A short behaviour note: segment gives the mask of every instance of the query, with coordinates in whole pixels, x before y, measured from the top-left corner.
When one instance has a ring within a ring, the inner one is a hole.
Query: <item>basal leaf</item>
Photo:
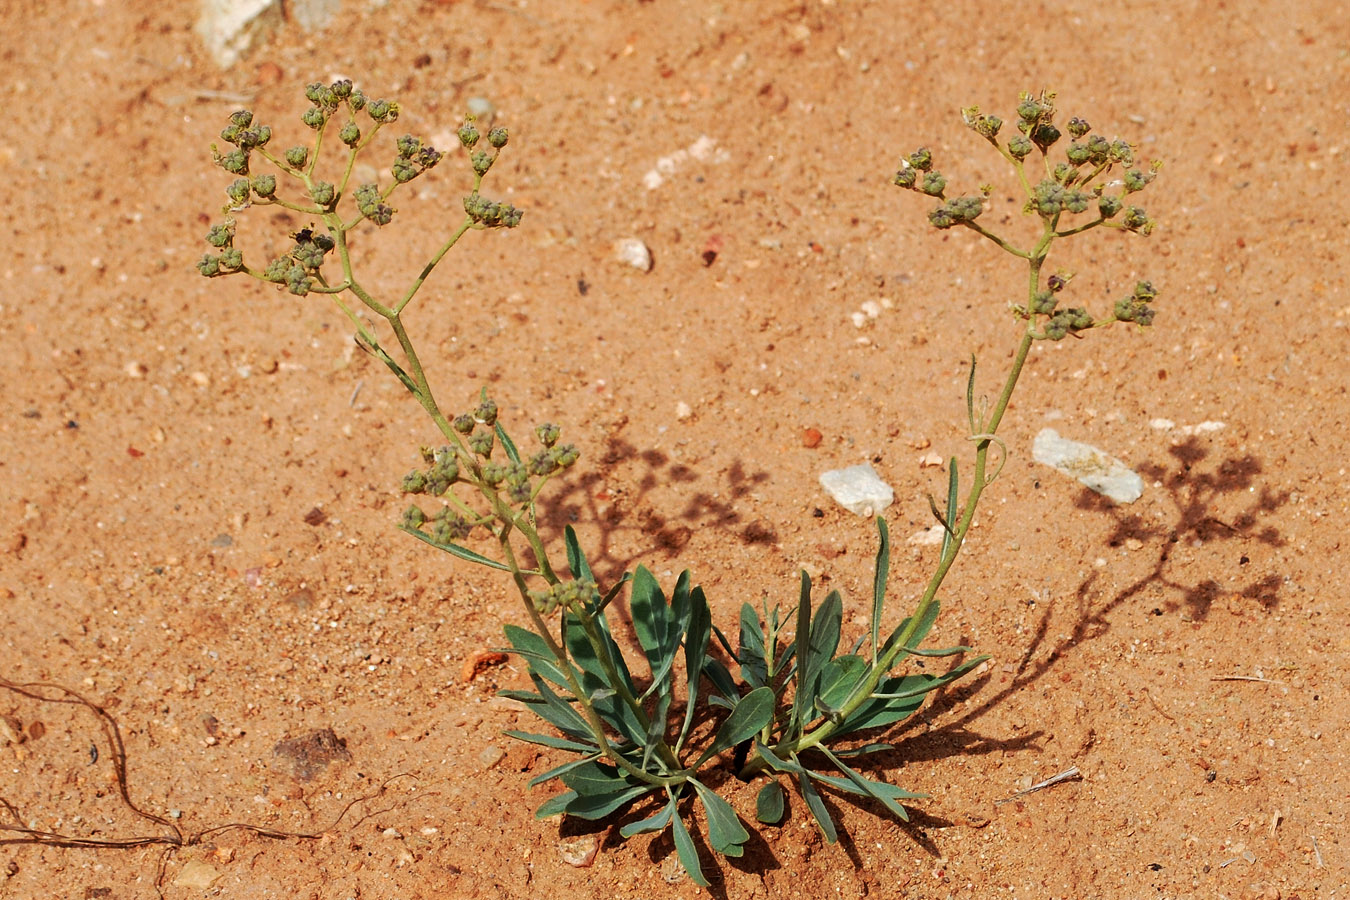
[[[620,834],[625,838],[631,837],[637,834],[660,832],[669,826],[672,818],[676,812],[677,801],[670,801],[656,814],[646,819],[623,826],[620,830]]]
[[[685,717],[674,749],[679,752],[695,720],[701,683],[701,676],[704,670],[711,633],[711,621],[709,608],[702,589],[695,587],[690,594],[689,618],[685,638],[686,708]],[[716,678],[710,675],[716,686]]]
[[[562,815],[566,810],[566,805],[577,797],[576,792],[569,790],[552,797],[541,805],[535,812],[535,818],[540,820],[549,818],[556,815]]]
[[[717,852],[729,857],[740,857],[743,853],[744,845],[749,839],[749,835],[731,805],[716,793],[695,780],[690,780],[704,806],[707,815],[709,844]]]
[[[559,777],[592,761],[599,756],[590,756],[563,764],[540,774],[531,779],[528,783],[529,788]]]
[[[810,629],[810,638],[805,655],[800,652],[803,644],[800,634],[797,640],[799,654],[797,695],[794,699],[794,720],[803,726],[815,717],[815,701],[818,694],[821,673],[837,652],[842,618],[842,601],[838,591],[832,591],[821,604],[812,618]]]
[[[769,724],[773,716],[775,697],[771,688],[762,687],[754,690],[740,700],[727,718],[720,725],[712,743],[699,758],[699,764],[714,755],[751,738]]]
[[[636,799],[656,789],[655,785],[639,784],[611,794],[580,795],[568,803],[565,810],[567,814],[590,820],[602,819],[627,805]]]
[[[782,821],[786,811],[785,802],[785,793],[780,783],[776,780],[769,780],[759,792],[756,803],[756,819],[762,823],[776,825]]]
[[[645,566],[639,566],[635,572],[630,589],[630,606],[633,624],[641,647],[646,655],[652,672],[656,672],[661,666],[663,650],[666,646],[670,615],[668,603],[655,578]]]
[[[818,702],[837,710],[848,697],[856,685],[868,669],[868,665],[861,657],[854,655],[836,657],[826,665],[819,679]]]
[[[800,791],[813,817],[821,829],[823,835],[828,843],[837,843],[837,833],[836,828],[822,798],[812,782],[812,776],[804,769],[797,775]]]
[[[818,748],[847,778],[859,791],[880,803],[891,813],[904,821],[908,821],[908,812],[895,801],[893,794],[894,786],[869,780],[845,764],[824,746]]]
[[[694,883],[702,887],[709,887],[709,883],[703,875],[697,849],[688,831],[677,811],[672,818],[672,828],[674,841],[679,859],[690,878]],[[672,799],[673,806],[677,802]]]
[[[507,730],[502,733],[509,737],[525,742],[549,747],[583,753],[594,753],[600,751],[597,746],[554,736],[526,732],[515,730]]]
[[[889,572],[890,551],[888,527],[884,518],[878,515],[876,522],[879,534],[879,545],[874,569],[873,602],[870,629],[873,665],[877,661],[879,649],[879,630],[883,612]]]
[[[768,682],[764,638],[758,616],[750,604],[746,603],[741,607],[740,620],[740,645],[736,658],[740,665],[742,679],[752,687],[757,688],[764,686]]]

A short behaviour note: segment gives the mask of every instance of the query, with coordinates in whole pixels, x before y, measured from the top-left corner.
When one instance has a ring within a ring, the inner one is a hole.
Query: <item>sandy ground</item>
[[[993,653],[991,665],[890,734],[884,777],[929,794],[905,825],[836,799],[849,840],[826,845],[799,804],[714,877],[713,896],[974,898],[1327,898],[1347,895],[1346,682],[1350,583],[1341,564],[1347,512],[1347,134],[1350,22],[1341,3],[680,2],[348,2],[329,29],[308,35],[292,23],[227,71],[210,62],[192,31],[192,3],[67,2],[6,4],[0,161],[9,206],[0,228],[0,612],[6,681],[62,684],[108,712],[3,691],[0,793],[11,806],[5,825],[110,841],[171,833],[123,804],[106,723],[119,724],[131,802],[200,840],[184,848],[80,849],[5,842],[0,897],[270,897],[697,897],[706,892],[679,876],[670,837],[629,839],[585,823],[537,823],[528,779],[563,760],[500,735],[529,721],[495,691],[528,683],[515,663],[462,680],[461,667],[521,615],[504,582],[398,534],[399,480],[433,433],[395,382],[355,348],[332,304],[194,272],[228,177],[210,165],[209,147],[231,111],[246,104],[297,144],[304,83],[344,76],[404,104],[406,129],[445,140],[474,96],[489,98],[514,136],[490,187],[526,212],[519,230],[471,235],[433,277],[410,321],[446,405],[466,408],[487,383],[517,430],[552,419],[584,456],[545,504],[551,534],[573,521],[605,578],[643,562],[664,578],[692,567],[723,623],[764,595],[790,606],[801,567],[847,597],[846,630],[860,631],[875,547],[872,524],[837,507],[816,483],[820,471],[868,461],[895,487],[893,594],[915,594],[936,554],[905,539],[931,525],[925,493],[943,491],[947,476],[923,458],[965,452],[963,388],[972,351],[991,381],[1016,341],[1007,306],[1023,289],[1017,263],[966,233],[932,231],[924,202],[887,184],[901,154],[927,143],[965,190],[993,180],[999,220],[1024,233],[1003,166],[957,119],[966,104],[1009,115],[1018,89],[1056,88],[1061,109],[1167,163],[1145,199],[1159,226],[1154,236],[1086,235],[1051,261],[1076,272],[1074,299],[1098,308],[1145,276],[1161,290],[1153,330],[1117,329],[1036,349],[1003,432],[1012,453],[951,580],[933,641]],[[390,230],[360,245],[362,271],[378,290],[404,285],[458,214],[463,168],[446,166],[419,183]],[[1142,499],[1117,506],[1031,459],[1031,439],[1045,426],[1111,451],[1146,477]],[[305,224],[253,210],[239,228],[257,242]],[[614,261],[613,241],[640,238],[656,257],[650,273]],[[559,846],[594,834],[603,845],[590,868],[569,866]],[[1018,789],[1076,766],[1083,777],[999,806]],[[742,817],[752,820],[755,785],[727,788]],[[219,825],[241,823],[317,837],[277,839]],[[305,781],[291,762],[333,755]]]

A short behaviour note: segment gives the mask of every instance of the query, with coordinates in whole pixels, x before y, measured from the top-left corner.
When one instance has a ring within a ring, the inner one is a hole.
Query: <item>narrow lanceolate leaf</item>
[[[623,826],[620,830],[620,834],[625,838],[631,837],[637,834],[660,832],[669,826],[672,818],[676,812],[677,801],[670,801],[656,814],[646,819]]]
[[[518,450],[514,442],[509,436],[499,421],[495,423],[495,432],[498,440],[512,463],[519,463],[521,460]]]
[[[634,800],[656,789],[655,785],[639,784],[618,792],[610,794],[581,795],[569,802],[566,806],[565,813],[589,820],[597,820],[605,817],[626,806]]]
[[[716,689],[717,694],[709,698],[709,704],[734,708],[735,700],[738,696],[734,680],[726,666],[719,660],[710,656],[705,656],[703,667],[705,673]]]
[[[593,744],[589,744],[549,735],[525,732],[516,730],[505,730],[503,734],[521,741],[538,745],[584,753],[591,753],[598,752],[599,748]]]
[[[940,609],[940,601],[937,597],[932,602],[924,612],[913,633],[904,645],[907,650],[911,650],[919,645],[931,630],[938,616]],[[882,651],[883,656],[887,654],[898,641],[903,632],[908,628],[913,616],[904,619],[888,637]],[[896,665],[904,658],[905,654],[901,653],[895,658]]]
[[[749,693],[738,702],[732,712],[722,723],[708,749],[701,755],[695,768],[714,755],[751,738],[769,724],[772,718],[775,701],[773,690],[768,687],[760,687]]]
[[[702,887],[709,887],[709,883],[703,875],[697,849],[688,831],[677,811],[672,818],[672,828],[674,841],[679,859],[690,878],[694,883]],[[672,799],[673,806],[677,802]]]
[[[584,554],[580,546],[574,530],[571,525],[566,525],[564,533],[564,537],[568,566],[574,578],[588,580],[594,582],[594,577]]]
[[[816,716],[815,707],[821,673],[833,657],[838,647],[842,617],[842,600],[838,591],[832,591],[822,603],[812,618],[810,629],[810,640],[803,655],[803,642],[800,635],[797,640],[799,672],[797,694],[794,700],[794,719],[803,726]]]
[[[879,534],[879,543],[874,572],[873,603],[870,627],[872,662],[875,666],[879,650],[879,632],[884,606],[889,570],[890,553],[888,527],[883,517],[878,516],[876,522]]]
[[[767,681],[767,668],[764,639],[758,616],[750,603],[743,603],[740,615],[740,646],[736,658],[740,665],[742,679],[753,687],[758,688],[765,685]]]
[[[535,818],[541,820],[563,814],[566,810],[566,805],[577,797],[576,792],[568,790],[549,799],[539,806],[535,813]]]
[[[695,719],[702,672],[707,658],[707,650],[711,635],[711,621],[709,608],[702,589],[696,587],[691,591],[689,617],[685,638],[686,712],[675,748],[677,755],[681,749]]]
[[[959,481],[957,460],[954,455],[949,461],[949,485],[946,516],[941,551],[941,558],[947,558],[956,526],[956,516],[958,511],[959,493]]]
[[[595,761],[562,774],[562,781],[577,795],[566,803],[565,810],[568,814],[587,819],[600,819],[621,808],[637,798],[653,790],[656,786],[640,782],[636,783],[618,770]]]
[[[785,813],[785,793],[780,783],[775,780],[770,780],[759,792],[756,803],[756,819],[762,823],[775,825],[782,821]]]
[[[531,678],[539,692],[533,699],[523,701],[531,712],[551,724],[565,735],[584,743],[594,740],[590,727],[578,711],[555,693],[542,678],[531,672]],[[522,695],[517,694],[515,699],[522,699]]]
[[[577,759],[541,773],[530,780],[528,786],[533,787],[559,777],[599,758],[598,754]]]
[[[437,541],[428,534],[417,529],[400,525],[400,529],[430,545],[465,560],[491,568],[507,572],[512,572],[509,566],[456,544],[448,542],[444,543]]]
[[[559,666],[550,648],[543,638],[533,632],[518,626],[507,624],[503,629],[510,646],[511,651],[525,658],[531,671],[541,675],[565,690],[570,690],[567,678]]]
[[[705,808],[707,814],[709,843],[715,851],[729,857],[738,857],[743,855],[744,844],[749,840],[749,835],[730,804],[713,791],[692,778],[690,782],[694,787]]]
[[[808,719],[812,717],[814,687],[808,684],[807,678],[811,675],[809,646],[811,638],[811,581],[807,572],[802,570],[800,576],[800,588],[799,601],[796,611],[796,632],[793,647],[798,659],[795,671],[795,689],[791,731],[789,736],[795,738],[806,726]]]
[[[850,695],[853,689],[867,671],[868,665],[861,657],[854,655],[836,657],[826,665],[819,678],[817,703],[829,708],[838,709]]]
[[[755,745],[756,752],[764,758],[772,770],[779,772],[798,774],[805,770],[795,761],[781,759],[768,747],[756,740]]]
[[[819,748],[824,754],[847,778],[862,793],[880,803],[894,815],[904,821],[908,821],[908,812],[895,801],[893,791],[900,790],[891,785],[880,782],[873,782],[848,766],[823,746]],[[907,796],[910,792],[904,792]]]
[[[634,628],[640,645],[647,657],[651,669],[654,673],[661,666],[662,654],[665,645],[670,615],[668,603],[655,578],[645,566],[639,566],[635,572],[630,590],[630,606]]]
[[[820,828],[824,837],[828,843],[835,843],[837,839],[837,832],[835,826],[822,798],[812,782],[812,776],[803,769],[798,776],[800,790],[810,812]]]

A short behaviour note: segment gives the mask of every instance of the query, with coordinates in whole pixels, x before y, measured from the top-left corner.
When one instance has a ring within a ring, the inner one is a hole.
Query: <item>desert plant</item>
[[[268,150],[272,130],[241,110],[219,136],[234,149],[214,153],[217,164],[238,178],[227,187],[226,219],[206,236],[214,248],[197,266],[207,276],[243,273],[297,294],[327,293],[354,325],[358,344],[383,362],[425,409],[440,434],[439,447],[422,449],[422,465],[403,478],[403,491],[423,498],[406,509],[400,528],[434,547],[510,575],[529,627],[504,626],[510,650],[525,660],[533,690],[505,690],[557,731],[508,733],[513,737],[571,754],[570,760],[533,778],[531,785],[559,780],[565,788],[536,810],[540,818],[560,813],[593,820],[610,816],[653,794],[655,812],[621,827],[622,836],[671,830],[680,860],[696,883],[707,884],[686,819],[694,797],[704,809],[707,842],[717,853],[738,857],[750,837],[744,823],[707,777],[723,761],[744,781],[763,776],[755,817],[762,823],[779,823],[786,812],[783,781],[794,782],[827,840],[836,840],[838,829],[822,799],[822,790],[871,799],[902,820],[908,816],[902,802],[923,796],[861,773],[846,762],[891,746],[857,740],[910,717],[930,693],[972,671],[985,657],[964,658],[940,674],[902,669],[909,658],[967,656],[969,647],[924,648],[940,609],[939,590],[961,551],[979,502],[1008,455],[997,433],[1032,345],[1118,322],[1151,324],[1154,289],[1142,281],[1099,319],[1080,307],[1058,308],[1070,275],[1044,272],[1054,242],[1101,227],[1149,234],[1154,223],[1126,200],[1151,182],[1158,168],[1134,169],[1132,146],[1100,137],[1079,117],[1065,123],[1071,140],[1059,161],[1049,154],[1061,138],[1052,94],[1021,95],[1014,136],[1001,140],[1002,121],[969,108],[964,122],[996,148],[1016,173],[1040,236],[1025,249],[980,224],[992,188],[951,198],[926,148],[903,159],[893,183],[942,201],[928,216],[935,228],[967,227],[1028,264],[1026,300],[1010,305],[1020,331],[1013,359],[993,406],[976,400],[976,368],[972,357],[966,409],[974,472],[963,497],[956,456],[950,459],[946,503],[929,502],[944,534],[936,568],[908,618],[883,635],[890,556],[888,529],[880,517],[868,630],[841,654],[843,599],[837,591],[816,602],[805,572],[794,609],[741,607],[735,643],[713,624],[706,595],[684,571],[667,594],[644,566],[602,590],[570,525],[563,531],[563,568],[537,527],[536,503],[546,482],[576,462],[579,452],[548,422],[533,429],[538,449],[523,452],[498,419],[497,405],[482,389],[473,408],[453,416],[441,411],[401,316],[446,252],[469,230],[517,226],[521,212],[478,193],[483,179],[509,138],[504,128],[482,135],[471,118],[457,130],[473,176],[463,219],[400,297],[378,300],[356,279],[347,242],[349,232],[368,223],[389,225],[393,191],[441,162],[443,154],[409,134],[396,139],[388,184],[350,184],[357,157],[399,113],[397,103],[368,99],[347,80],[305,89],[311,105],[301,118],[315,139],[278,155]],[[235,215],[254,205],[275,205],[323,222],[292,234],[293,246],[261,268],[251,268],[235,245]],[[646,673],[636,677],[611,628],[607,610],[625,590]],[[341,145],[334,183],[317,177],[325,138],[334,133]],[[398,348],[396,359],[345,294],[386,323]],[[274,174],[252,174],[256,154],[299,189],[285,190]],[[708,651],[714,638],[735,663],[735,672]],[[323,271],[333,253],[341,273],[330,280]]]

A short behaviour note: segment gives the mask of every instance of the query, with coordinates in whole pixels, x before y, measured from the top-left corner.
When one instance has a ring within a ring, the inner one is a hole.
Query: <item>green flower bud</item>
[[[967,195],[946,201],[945,207],[953,219],[959,222],[969,222],[979,217],[984,211],[983,197]]]
[[[249,155],[245,150],[235,149],[219,157],[217,164],[226,171],[238,175],[247,175],[249,167]]]
[[[413,135],[405,135],[400,137],[396,141],[396,147],[399,157],[406,159],[412,159],[421,148],[421,141]]]
[[[1037,292],[1031,300],[1028,306],[1028,311],[1033,314],[1039,314],[1048,315],[1054,313],[1058,300],[1050,290]]]
[[[263,273],[263,280],[272,283],[285,283],[287,279],[287,274],[292,264],[291,260],[289,256],[283,256],[272,260],[267,266]]]
[[[1118,140],[1111,143],[1109,154],[1111,159],[1124,165],[1128,166],[1133,164],[1133,148],[1126,142],[1122,140]]]
[[[490,398],[482,401],[473,413],[474,418],[479,421],[488,426],[492,426],[496,423],[498,416],[498,409],[497,404]]]
[[[578,449],[572,444],[563,444],[551,448],[550,452],[553,454],[559,468],[567,468],[571,466],[579,459],[580,453]]]
[[[217,248],[222,248],[231,246],[235,231],[232,221],[225,224],[221,225],[213,225],[210,229],[206,237],[206,241],[211,245]]]
[[[1023,94],[1016,111],[1020,119],[1025,123],[1030,123],[1034,122],[1041,116],[1043,109],[1042,105],[1034,98],[1028,94]]]
[[[480,137],[479,133],[470,120],[466,121],[458,130],[457,135],[459,140],[464,147],[472,149],[478,141]]]
[[[1057,127],[1048,122],[1042,122],[1031,131],[1029,137],[1043,152],[1060,139],[1061,133]]]
[[[252,122],[253,118],[253,114],[250,110],[244,109],[232,113],[229,118],[231,124],[240,128],[247,128]]]
[[[1141,207],[1130,206],[1125,209],[1125,213],[1122,223],[1127,230],[1133,231],[1148,236],[1153,229],[1154,224]]]
[[[904,188],[911,189],[913,188],[917,179],[917,170],[905,163],[896,173],[893,179],[893,184]]]
[[[302,146],[297,146],[287,149],[284,154],[284,158],[291,167],[298,169],[304,168],[308,159],[309,148]]]
[[[402,527],[414,530],[420,529],[426,520],[425,514],[417,505],[410,505],[404,513],[400,523]]]
[[[1075,116],[1068,121],[1066,127],[1071,136],[1076,139],[1082,138],[1091,131],[1091,126],[1086,120]]]
[[[289,292],[298,296],[304,296],[308,294],[312,285],[312,278],[308,276],[305,269],[299,265],[292,265],[286,272],[286,284]]]
[[[204,255],[198,262],[196,266],[201,275],[207,277],[215,277],[221,274],[219,263],[219,257],[208,253]]]
[[[219,265],[222,271],[229,272],[237,271],[243,268],[243,264],[242,251],[233,247],[228,247],[223,250],[219,257]]]
[[[420,173],[417,168],[410,160],[400,158],[395,160],[391,167],[391,170],[394,180],[399,183],[405,183],[415,178]]]
[[[321,181],[315,183],[310,191],[311,197],[318,206],[323,207],[329,207],[336,201],[336,189],[333,184]]]
[[[945,177],[938,172],[929,171],[925,173],[920,189],[922,192],[931,196],[941,196],[947,183]]]
[[[1103,195],[1098,200],[1098,207],[1101,214],[1104,219],[1109,219],[1118,214],[1122,207],[1122,201],[1118,196],[1108,195]]]
[[[554,446],[559,438],[561,430],[558,425],[550,423],[545,423],[535,427],[535,432],[536,436],[543,446],[547,448]]]
[[[339,130],[339,139],[346,145],[353,148],[359,143],[361,136],[360,128],[353,122],[348,122]]]
[[[396,102],[381,99],[372,101],[367,104],[366,110],[373,120],[383,125],[397,120],[400,108]]]
[[[496,158],[484,151],[479,150],[472,153],[470,160],[472,168],[477,175],[482,176],[488,172]]]
[[[426,492],[427,482],[426,476],[422,471],[414,470],[405,475],[401,484],[401,489],[404,493],[419,494]]]
[[[1009,140],[1008,145],[1008,153],[1016,160],[1023,160],[1033,151],[1033,143],[1026,137],[1022,135],[1016,135]]]
[[[483,482],[489,486],[494,488],[501,484],[507,473],[507,469],[503,466],[492,462],[488,462],[483,465],[481,470]]]
[[[339,100],[343,100],[348,98],[352,95],[353,85],[349,79],[340,79],[332,83],[330,90],[333,97]]]
[[[249,200],[251,192],[251,183],[246,179],[237,179],[230,184],[226,189],[227,196],[235,207],[240,207],[246,205]]]
[[[245,149],[250,149],[266,145],[271,140],[272,132],[270,126],[263,125],[255,129],[246,129],[238,132],[238,144]]]
[[[454,430],[461,434],[468,435],[473,431],[476,424],[474,417],[466,413],[456,416],[452,423]]]
[[[925,147],[921,147],[909,156],[908,161],[911,166],[921,171],[928,172],[932,167],[932,155],[930,150]]]
[[[1072,142],[1066,150],[1066,156],[1070,164],[1074,166],[1080,166],[1089,161],[1089,151],[1087,145],[1077,142]]]
[[[274,197],[277,185],[275,176],[267,174],[254,178],[252,183],[254,192],[260,197],[266,199]]]
[[[348,99],[348,106],[355,112],[359,112],[367,105],[367,99],[363,92],[358,89],[354,89]]]
[[[1131,193],[1143,190],[1147,185],[1153,181],[1156,176],[1156,171],[1151,171],[1146,173],[1138,169],[1131,169],[1125,173],[1123,180],[1124,184],[1124,189],[1126,193]]]
[[[529,473],[541,477],[546,477],[554,473],[558,468],[557,462],[550,449],[545,448],[530,458],[527,468]]]
[[[506,128],[498,126],[491,129],[488,134],[488,141],[491,146],[496,149],[501,149],[509,142],[509,134]]]
[[[467,442],[469,447],[475,454],[484,458],[490,457],[494,444],[494,433],[491,431],[476,431],[468,437]]]
[[[327,117],[326,113],[320,107],[312,107],[303,113],[301,117],[302,123],[311,128],[316,130],[322,127],[326,121]]]
[[[1040,215],[1047,218],[1053,216],[1062,210],[1064,201],[1065,190],[1063,186],[1051,180],[1044,180],[1036,185],[1033,191],[1032,207]]]
[[[1064,208],[1073,213],[1081,213],[1087,210],[1092,198],[1092,194],[1076,189],[1070,189],[1064,195],[1062,200]]]
[[[220,138],[230,144],[238,144],[239,134],[243,131],[242,127],[236,124],[230,124],[219,133]]]
[[[1089,162],[1096,166],[1104,164],[1109,159],[1111,146],[1110,141],[1099,135],[1093,135],[1088,138],[1087,145]]]
[[[304,92],[307,99],[313,103],[318,104],[321,100],[326,90],[326,86],[321,83],[311,83],[306,86]]]
[[[943,230],[950,228],[958,223],[948,207],[944,205],[929,212],[928,217],[931,224],[936,228]]]
[[[1133,293],[1133,297],[1141,302],[1151,302],[1156,296],[1156,291],[1150,282],[1146,281],[1141,281],[1136,283]]]
[[[474,525],[457,514],[452,515],[447,508],[437,517],[434,523],[432,533],[433,539],[443,544],[461,541],[468,537],[472,532]]]

